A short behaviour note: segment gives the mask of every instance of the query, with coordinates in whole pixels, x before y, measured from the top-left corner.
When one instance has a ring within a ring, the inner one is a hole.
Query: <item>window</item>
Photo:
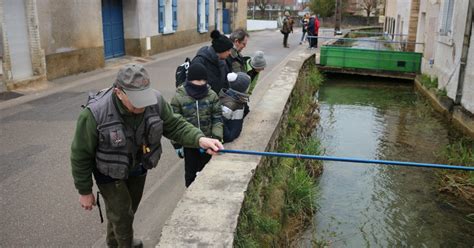
[[[159,32],[164,34],[171,33],[175,32],[177,29],[177,0],[158,0],[159,20]]]
[[[444,3],[442,13],[442,17],[440,31],[440,35],[444,35],[445,36],[452,32],[452,24],[454,5],[454,0],[445,0]]]
[[[209,21],[209,0],[197,0],[197,31],[201,33],[207,32],[208,31]]]

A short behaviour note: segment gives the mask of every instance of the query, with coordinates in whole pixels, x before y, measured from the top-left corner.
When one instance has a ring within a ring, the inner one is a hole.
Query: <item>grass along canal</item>
[[[315,186],[321,192],[315,202],[319,207],[314,217],[312,226],[306,232],[298,245],[306,247],[316,246],[347,247],[472,247],[474,243],[474,226],[472,198],[473,175],[468,173],[408,167],[366,164],[345,163],[325,161],[323,172]],[[455,131],[452,126],[436,113],[422,97],[416,93],[411,82],[403,83],[364,77],[353,77],[332,76],[326,80],[319,93],[321,120],[313,135],[320,140],[326,155],[388,160],[410,161],[432,163],[450,163],[474,166],[473,142]],[[464,178],[464,189],[459,191],[454,179],[458,177]]]
[[[234,247],[286,247],[291,246],[292,241],[302,233],[311,221],[316,209],[316,179],[322,170],[320,161],[310,160],[279,158],[266,158],[257,168],[253,178],[249,185],[241,211],[234,241]],[[282,121],[281,131],[277,141],[276,150],[282,152],[314,154],[321,154],[318,142],[310,137],[318,121],[317,106],[314,96],[323,79],[314,67],[314,58],[306,61],[301,70],[298,79],[290,97],[287,114]]]

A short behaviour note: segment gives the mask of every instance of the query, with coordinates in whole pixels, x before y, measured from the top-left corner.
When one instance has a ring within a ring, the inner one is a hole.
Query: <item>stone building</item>
[[[225,1],[217,0],[98,0],[65,1],[61,0],[0,0],[0,31],[2,39],[2,51],[3,84],[0,90],[13,89],[22,84],[33,81],[50,80],[65,76],[93,70],[104,66],[106,60],[126,55],[143,57],[209,40],[210,31],[217,29],[222,30],[225,24],[232,28],[246,27],[246,0]],[[227,15],[224,19],[224,11]]]
[[[423,45],[418,45],[415,51],[423,53],[422,64],[422,72],[438,79],[438,89],[446,91],[448,97],[453,100],[455,106],[454,110],[456,113],[456,105],[473,114],[474,110],[474,27],[473,23],[474,17],[474,1],[470,0],[421,0],[417,36],[417,41],[425,44]]]
[[[473,27],[474,0],[387,0],[384,30],[391,35],[393,40],[408,41],[406,47],[408,51],[419,52],[423,54],[421,68],[422,73],[437,79],[439,92],[446,95],[451,103],[445,103],[454,120],[463,123],[470,131],[468,132],[474,133],[474,69],[474,42]]]
[[[418,20],[418,15],[420,3],[420,0],[386,0],[385,10],[385,14],[384,31],[390,35],[391,39],[395,41],[400,41],[399,46],[402,50],[411,51],[415,51],[415,46],[417,30]]]

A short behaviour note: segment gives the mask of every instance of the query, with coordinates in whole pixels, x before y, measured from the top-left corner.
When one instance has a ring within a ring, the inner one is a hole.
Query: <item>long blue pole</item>
[[[270,156],[277,157],[296,158],[303,159],[322,160],[333,161],[348,162],[363,163],[382,164],[403,166],[422,167],[442,169],[463,170],[470,171],[474,171],[474,167],[454,165],[438,164],[425,163],[407,162],[400,161],[378,160],[372,160],[353,158],[342,157],[328,156],[310,155],[287,153],[265,152],[252,151],[244,150],[236,150],[222,149],[218,151],[221,153],[227,153],[240,154],[262,156]]]

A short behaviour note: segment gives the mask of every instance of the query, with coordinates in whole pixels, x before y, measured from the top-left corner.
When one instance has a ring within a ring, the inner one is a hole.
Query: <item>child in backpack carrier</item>
[[[219,98],[222,106],[222,113],[224,125],[224,142],[231,142],[239,136],[242,130],[244,117],[249,113],[248,106],[249,96],[247,93],[250,83],[250,76],[243,72],[239,72],[237,73],[230,73],[226,76],[229,82],[229,89],[222,89],[219,94]]]
[[[188,69],[186,81],[182,85],[177,88],[176,93],[171,102],[174,113],[179,114],[185,118],[190,123],[201,130],[207,137],[211,137],[222,140],[223,136],[222,111],[218,96],[210,87],[207,83],[207,74],[206,69],[202,64],[196,63],[192,63]],[[199,148],[194,148],[182,147],[182,145],[172,142],[177,154],[180,158],[184,157],[185,167],[185,186],[188,188],[195,179],[198,172],[201,171],[211,158],[208,154],[200,152]]]

